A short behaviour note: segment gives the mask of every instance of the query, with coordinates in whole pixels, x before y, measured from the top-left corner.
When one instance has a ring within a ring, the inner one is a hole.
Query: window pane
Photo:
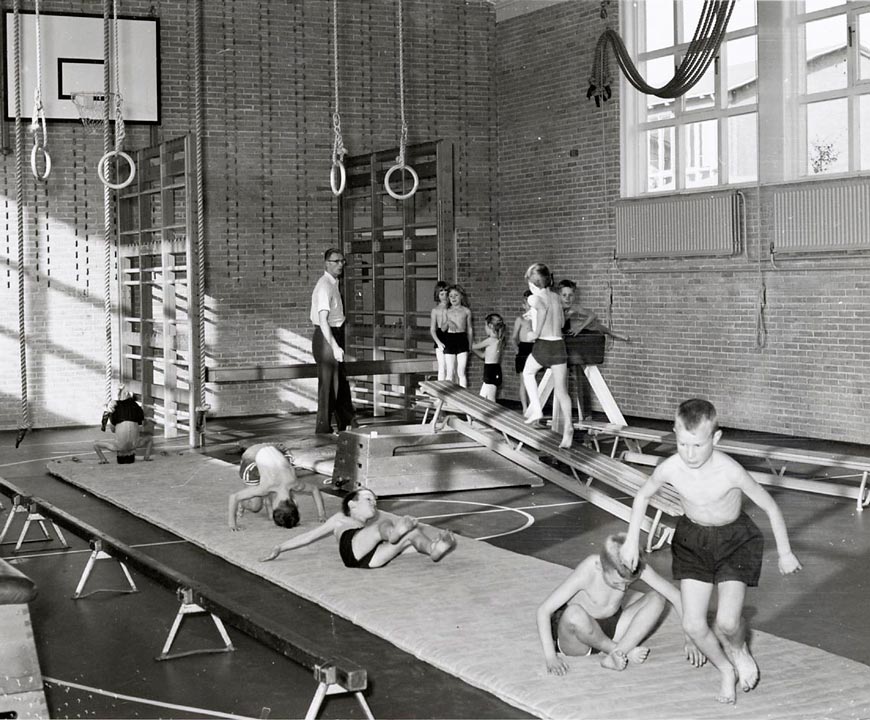
[[[704,109],[708,109],[716,106],[715,87],[715,69],[714,64],[711,64],[707,71],[696,84],[691,89],[687,91],[685,98],[685,109],[688,111]]]
[[[805,0],[805,12],[810,13],[819,10],[836,6],[843,5],[846,0]]]
[[[680,42],[690,42],[694,36],[701,16],[701,12],[703,5],[703,0],[682,0],[681,4],[682,8],[681,37]]]
[[[805,24],[806,54],[806,92],[810,93],[846,87],[847,79],[846,52],[846,15],[839,15]]]
[[[809,104],[806,108],[807,150],[807,173],[811,175],[817,174],[845,172],[849,170],[848,153],[848,107],[846,98]]]
[[[675,132],[673,127],[669,127],[647,131],[647,189],[650,193],[675,189],[674,174],[674,158]]]
[[[726,80],[728,92],[728,107],[734,107],[757,103],[757,56],[756,37],[752,36],[728,42],[726,46],[727,63],[726,74]]]
[[[860,127],[860,135],[859,139],[860,145],[860,170],[870,170],[870,95],[863,95],[859,97]]]
[[[858,50],[859,62],[859,67],[858,74],[860,79],[865,80],[870,78],[870,14],[866,13],[859,16],[859,46]]]
[[[646,30],[646,52],[674,45],[673,0],[655,0],[645,2]]]
[[[728,122],[728,183],[753,182],[757,180],[757,113],[749,113],[744,115],[729,117]]]
[[[649,85],[655,88],[661,88],[674,77],[674,64],[672,55],[659,58],[652,59],[646,62],[644,78]],[[647,107],[647,121],[654,121],[673,117],[674,100],[659,98],[653,95],[646,95]]]
[[[687,124],[684,129],[686,165],[685,188],[693,188],[714,185],[718,183],[718,124],[716,119],[702,122]]]
[[[756,25],[756,0],[737,0],[728,24],[727,31],[732,31],[749,27]]]

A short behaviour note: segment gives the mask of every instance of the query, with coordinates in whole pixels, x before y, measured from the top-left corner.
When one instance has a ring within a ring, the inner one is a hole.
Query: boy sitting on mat
[[[660,620],[668,602],[681,614],[680,595],[676,588],[642,560],[633,572],[620,561],[619,553],[626,536],[621,534],[607,536],[603,552],[586,557],[560,585],[554,589],[537,610],[537,625],[549,674],[565,675],[569,668],[563,656],[587,656],[596,651],[602,654],[601,667],[618,671],[624,670],[629,663],[643,663],[651,650],[640,644],[650,635]],[[706,659],[687,636],[685,647],[686,658],[696,667],[703,665]],[[645,593],[628,590],[637,579],[644,582],[652,589]]]
[[[281,445],[255,444],[246,449],[241,458],[239,472],[245,487],[229,496],[228,517],[229,526],[232,531],[242,530],[237,521],[245,511],[258,512],[264,507],[277,526],[291,528],[299,524],[300,516],[294,497],[294,493],[306,493],[312,496],[317,510],[319,523],[325,522],[325,510],[322,496],[316,480],[305,481],[298,478],[292,465],[293,455]]]
[[[741,508],[744,494],[768,515],[777,547],[780,574],[792,574],[802,567],[791,549],[784,518],[775,501],[736,461],[714,448],[721,437],[715,407],[704,399],[691,399],[682,403],[676,412],[674,429],[678,452],[660,464],[638,492],[633,502],[628,537],[620,552],[621,559],[630,568],[637,564],[640,526],[650,499],[666,481],[679,493],[685,515],[678,518],[672,543],[673,578],[680,581],[684,630],[720,672],[720,690],[716,699],[722,703],[734,703],[736,699],[735,685],[738,680],[744,692],[752,690],[758,682],[759,671],[747,645],[747,628],[742,613],[747,587],[757,586],[761,570],[764,540],[761,531]],[[709,627],[707,617],[714,586],[717,590],[718,600],[713,629]]]
[[[455,548],[456,540],[452,532],[448,530],[437,532],[419,525],[416,517],[406,516],[394,520],[380,516],[377,506],[377,496],[368,488],[361,488],[348,494],[342,499],[342,512],[335,513],[322,525],[300,534],[274,547],[269,555],[261,560],[268,561],[275,559],[283,552],[305,546],[333,533],[339,545],[339,554],[346,567],[367,569],[382,567],[410,547],[437,562]]]
[[[105,431],[107,423],[115,436],[113,439],[95,441],[93,446],[99,460],[99,464],[107,464],[109,461],[102,451],[106,450],[116,452],[118,464],[129,464],[135,462],[135,451],[140,448],[144,448],[143,460],[150,461],[153,444],[153,436],[150,431],[150,421],[146,420],[142,407],[137,403],[128,389],[123,384],[119,389],[118,399],[110,404],[104,413],[101,429]]]

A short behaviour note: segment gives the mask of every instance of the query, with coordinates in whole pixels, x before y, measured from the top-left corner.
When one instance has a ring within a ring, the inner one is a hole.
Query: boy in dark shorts
[[[746,496],[767,513],[777,546],[780,573],[791,574],[802,568],[791,549],[784,518],[773,498],[735,460],[714,448],[722,436],[714,406],[706,400],[690,399],[679,405],[675,419],[677,453],[662,463],[640,489],[633,503],[628,537],[620,552],[621,560],[630,568],[638,563],[638,545],[641,526],[649,500],[664,483],[669,483],[679,494],[685,515],[677,521],[672,546],[674,580],[680,580],[684,630],[720,672],[721,685],[717,700],[722,703],[734,703],[736,699],[735,685],[739,681],[744,693],[752,690],[758,682],[759,671],[747,645],[747,627],[742,615],[747,587],[757,586],[760,574],[764,539],[756,525],[742,510],[742,496]],[[719,598],[713,628],[708,626],[707,615],[714,587]]]
[[[619,550],[625,540],[625,534],[607,536],[603,552],[585,558],[563,582],[550,594],[537,610],[537,623],[548,672],[552,674],[565,675],[569,666],[562,656],[587,656],[596,651],[602,654],[600,666],[617,671],[624,670],[629,663],[643,663],[647,658],[650,649],[640,644],[654,631],[669,601],[681,614],[681,602],[678,590],[641,559],[634,571],[623,565],[619,557]],[[687,636],[685,648],[686,657],[697,668],[707,661]],[[645,593],[628,590],[636,580],[641,580],[652,589]]]

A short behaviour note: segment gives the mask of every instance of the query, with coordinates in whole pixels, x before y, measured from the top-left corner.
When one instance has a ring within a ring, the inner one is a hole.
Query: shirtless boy
[[[245,511],[258,512],[264,507],[277,526],[294,528],[299,522],[299,514],[294,497],[295,493],[311,494],[317,510],[319,523],[325,522],[325,510],[322,496],[316,482],[306,482],[298,478],[292,464],[292,453],[289,457],[275,446],[267,444],[255,444],[246,449],[240,462],[239,473],[245,484],[244,488],[229,496],[228,521],[231,531],[242,530],[237,521]]]
[[[757,586],[762,564],[763,536],[753,521],[741,509],[744,494],[767,514],[777,546],[780,572],[785,575],[798,571],[802,566],[791,549],[784,519],[775,501],[736,461],[714,448],[722,436],[714,406],[706,400],[692,398],[679,405],[675,419],[677,453],[660,464],[640,489],[633,503],[628,536],[620,552],[621,559],[630,568],[638,563],[639,532],[649,499],[667,482],[678,492],[685,515],[677,521],[672,542],[673,578],[680,581],[684,631],[720,672],[720,689],[716,699],[722,703],[734,703],[736,699],[735,685],[738,680],[744,692],[752,691],[759,679],[759,671],[747,645],[747,627],[742,615],[747,587]],[[713,629],[708,626],[707,615],[714,587],[719,596]]]
[[[93,446],[98,458],[99,464],[105,464],[109,462],[103,452],[105,450],[117,452],[117,464],[129,464],[135,462],[135,453],[137,449],[144,449],[143,460],[150,461],[153,444],[153,434],[148,430],[150,423],[145,417],[144,412],[129,390],[123,384],[119,389],[118,400],[111,403],[104,414],[104,422],[109,425],[114,438],[96,440]]]
[[[600,666],[617,671],[624,670],[629,663],[643,663],[649,655],[649,648],[639,644],[651,634],[669,602],[681,613],[680,595],[676,588],[641,559],[634,572],[622,564],[618,554],[626,535],[620,534],[607,537],[603,553],[586,557],[562,583],[550,594],[537,610],[537,626],[549,674],[564,675],[569,671],[564,656],[587,656],[596,651],[602,654]],[[697,668],[707,661],[687,636],[685,647],[686,657]],[[652,589],[645,593],[628,590],[638,578]]]

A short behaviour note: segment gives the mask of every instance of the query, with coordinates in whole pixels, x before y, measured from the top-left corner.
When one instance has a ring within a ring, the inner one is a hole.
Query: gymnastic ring
[[[36,143],[31,150],[31,168],[33,176],[38,180],[45,180],[48,178],[51,171],[52,164],[50,155],[45,147]],[[43,175],[40,175],[37,166],[37,153],[38,149],[42,151],[45,164],[45,171]]]
[[[413,196],[417,191],[419,184],[419,178],[417,172],[410,166],[402,163],[398,163],[387,170],[384,180],[385,188],[388,194],[393,198],[397,200],[406,200]],[[403,195],[394,192],[390,184],[390,176],[397,170],[405,170],[409,172],[413,179],[413,187],[409,192]]]
[[[340,160],[334,160],[330,172],[330,184],[333,195],[337,197],[343,193],[346,186],[346,171],[342,161]],[[340,179],[338,183],[336,181],[336,169],[338,169],[338,174]]]
[[[97,173],[99,178],[104,185],[111,189],[122,189],[130,185],[136,176],[136,166],[131,156],[124,152],[119,150],[110,150],[102,156],[97,167]],[[121,183],[110,183],[106,177],[106,167],[109,160],[114,157],[120,157],[128,163],[130,168],[130,173],[127,179]]]

